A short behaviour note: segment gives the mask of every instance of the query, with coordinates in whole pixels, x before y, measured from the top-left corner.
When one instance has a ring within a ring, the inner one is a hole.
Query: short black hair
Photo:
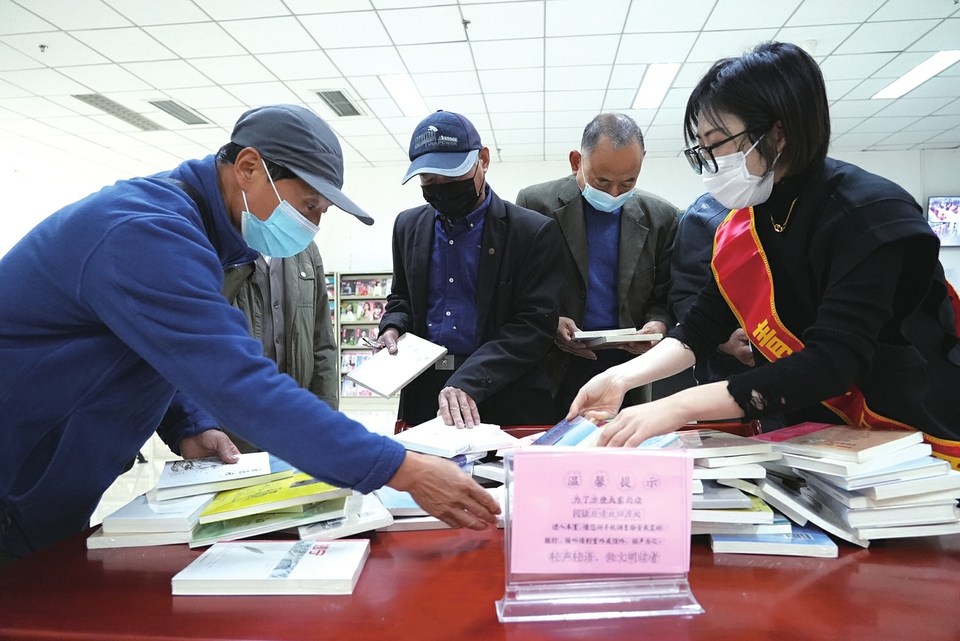
[[[779,161],[787,168],[787,175],[797,174],[825,159],[830,141],[830,117],[823,76],[815,60],[799,46],[790,43],[764,42],[742,56],[718,60],[695,87],[687,103],[684,121],[684,134],[689,145],[696,144],[699,119],[703,117],[721,129],[718,114],[725,113],[735,116],[743,122],[752,144],[779,122],[784,130],[785,145]],[[770,168],[776,157],[774,142],[765,136],[756,149]],[[740,132],[725,132],[730,136]]]
[[[229,142],[220,148],[216,155],[216,160],[217,164],[235,164],[237,156],[245,147],[232,142]],[[287,179],[295,179],[299,177],[292,171],[276,163],[269,160],[264,157],[263,159],[270,177],[275,181]]]
[[[593,118],[583,131],[580,150],[583,154],[588,155],[592,152],[603,136],[608,137],[615,148],[619,149],[630,145],[635,138],[643,150],[645,148],[641,129],[634,119],[624,113],[602,113]]]

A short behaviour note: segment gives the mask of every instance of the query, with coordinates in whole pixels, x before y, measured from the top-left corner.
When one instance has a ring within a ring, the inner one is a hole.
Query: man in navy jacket
[[[236,461],[236,449],[216,423],[324,481],[366,493],[385,484],[410,491],[421,506],[452,525],[480,529],[495,521],[496,502],[451,462],[406,452],[394,440],[374,434],[332,409],[279,371],[248,332],[246,319],[220,295],[224,269],[256,260],[259,251],[280,257],[300,251],[312,241],[321,215],[332,204],[370,224],[373,220],[342,193],[342,152],[333,130],[312,112],[289,104],[248,110],[237,122],[230,141],[244,147],[232,164],[211,157],[185,162],[169,173],[118,182],[46,218],[0,260],[0,563],[23,557],[82,530],[105,491],[158,426],[172,449],[187,457],[219,455],[226,462]],[[270,171],[278,165],[297,177],[274,179]]]

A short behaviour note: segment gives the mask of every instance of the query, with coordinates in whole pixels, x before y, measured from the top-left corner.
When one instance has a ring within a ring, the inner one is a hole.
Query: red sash
[[[715,237],[712,269],[722,294],[756,349],[769,361],[801,351],[805,345],[781,321],[776,311],[772,276],[767,258],[757,235],[752,207],[732,211],[718,228]],[[870,410],[858,388],[853,384],[846,394],[821,402],[847,424],[869,429],[916,429],[908,425],[882,416]],[[949,441],[925,435],[925,441],[931,444],[935,455],[950,462],[954,468],[960,470],[960,441]],[[960,303],[955,292],[948,284],[958,326],[960,332]]]

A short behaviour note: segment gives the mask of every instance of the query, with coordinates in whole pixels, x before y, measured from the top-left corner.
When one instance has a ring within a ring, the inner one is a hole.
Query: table
[[[0,639],[139,640],[210,639],[343,640],[459,639],[521,641],[539,639],[588,640],[753,639],[822,639],[850,641],[861,639],[960,640],[960,535],[873,543],[868,550],[842,544],[839,559],[712,554],[705,537],[693,537],[690,580],[693,593],[707,612],[700,615],[547,623],[498,623],[494,605],[504,592],[503,531],[491,529],[480,532],[457,530],[373,534],[371,553],[353,596],[172,597],[170,578],[202,552],[185,545],[86,551],[83,533],[0,570]]]

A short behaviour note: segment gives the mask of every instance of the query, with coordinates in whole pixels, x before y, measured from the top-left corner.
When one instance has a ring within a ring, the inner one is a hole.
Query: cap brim
[[[425,154],[415,159],[411,164],[402,180],[402,184],[408,182],[413,176],[425,173],[435,174],[450,177],[462,176],[476,163],[480,150],[478,149],[463,153],[437,152]]]
[[[329,182],[317,176],[311,175],[302,171],[296,171],[297,175],[306,182],[339,209],[354,216],[366,225],[373,225],[375,221],[372,217],[350,199],[339,189]]]

